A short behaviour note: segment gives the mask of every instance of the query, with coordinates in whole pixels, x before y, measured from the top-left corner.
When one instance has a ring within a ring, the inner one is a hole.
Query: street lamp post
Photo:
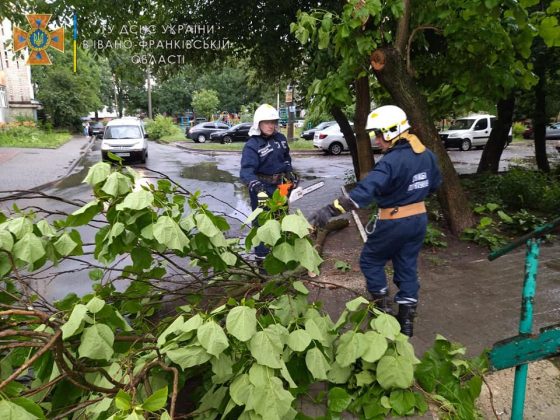
[[[288,141],[292,141],[294,138],[294,116],[295,108],[293,95],[294,91],[293,85],[289,84],[286,89],[286,96],[285,100],[287,108],[288,113],[287,134]]]

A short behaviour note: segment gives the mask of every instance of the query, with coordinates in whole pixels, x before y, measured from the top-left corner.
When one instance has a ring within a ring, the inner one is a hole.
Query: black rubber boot
[[[413,337],[413,324],[414,318],[416,314],[416,309],[417,305],[413,305],[399,304],[399,310],[397,315],[397,319],[401,327],[401,332],[409,337]]]
[[[387,314],[392,315],[394,314],[392,307],[392,303],[390,298],[388,292],[382,293],[374,293],[370,292],[371,300],[375,305],[377,309]]]

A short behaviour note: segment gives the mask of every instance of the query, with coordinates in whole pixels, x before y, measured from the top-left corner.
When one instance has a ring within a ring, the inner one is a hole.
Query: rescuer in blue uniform
[[[247,141],[242,151],[240,177],[243,183],[247,184],[250,195],[251,207],[254,211],[258,207],[265,207],[267,201],[277,188],[287,186],[281,189],[285,195],[289,195],[290,190],[297,185],[297,177],[293,171],[289,147],[286,137],[277,131],[279,116],[278,111],[270,105],[264,104],[257,108],[254,115],[253,124],[249,131],[250,137]],[[261,243],[255,249],[257,261],[265,258],[268,253],[268,248]],[[255,219],[254,226],[259,223]]]
[[[388,261],[392,260],[394,271],[394,282],[399,290],[393,299],[399,306],[397,317],[403,333],[409,336],[413,336],[413,324],[418,298],[419,284],[417,274],[417,259],[423,243],[427,226],[427,217],[424,199],[441,185],[441,177],[435,155],[423,145],[415,135],[409,133],[410,126],[405,113],[398,107],[390,105],[381,107],[371,112],[367,120],[366,130],[374,133],[377,142],[385,154],[375,167],[347,196],[343,196],[319,210],[310,219],[311,223],[322,228],[329,219],[353,209],[366,207],[375,201],[379,209],[376,220],[365,244],[360,257],[360,268],[366,279],[368,289],[373,301],[381,311],[392,314],[392,307],[388,292],[387,281],[384,268]]]

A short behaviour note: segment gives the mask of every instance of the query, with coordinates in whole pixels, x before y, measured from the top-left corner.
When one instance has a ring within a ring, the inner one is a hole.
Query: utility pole
[[[288,84],[286,91],[286,96],[285,100],[287,108],[288,114],[287,133],[287,137],[288,141],[292,141],[294,138],[294,116],[295,108],[293,99],[293,95],[294,89],[292,84]]]
[[[151,89],[151,78],[150,69],[148,65],[147,70],[147,86],[148,106],[148,118],[152,120],[152,108]]]

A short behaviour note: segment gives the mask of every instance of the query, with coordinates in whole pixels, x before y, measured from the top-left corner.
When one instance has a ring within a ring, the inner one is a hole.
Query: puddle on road
[[[192,166],[184,167],[181,171],[181,177],[187,179],[206,181],[230,183],[234,183],[239,180],[239,178],[224,170],[218,169],[216,162],[202,162]]]

